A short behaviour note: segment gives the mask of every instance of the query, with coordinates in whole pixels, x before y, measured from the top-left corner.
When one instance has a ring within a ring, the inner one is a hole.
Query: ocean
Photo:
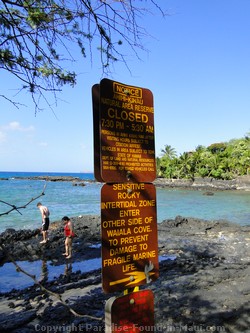
[[[52,222],[59,220],[65,215],[72,217],[82,215],[100,215],[100,206],[101,202],[100,192],[103,184],[94,181],[94,175],[91,173],[50,173],[28,172],[0,172],[0,179],[7,179],[5,180],[0,180],[0,233],[8,228],[21,229],[29,229],[40,228],[41,224],[41,218],[40,213],[36,206],[38,201],[49,207],[51,214],[50,218]],[[250,225],[250,192],[244,191],[216,191],[213,196],[204,195],[204,191],[183,189],[157,188],[157,221],[159,223],[166,219],[174,218],[179,215],[186,217],[194,217],[208,220],[223,219],[242,225]],[[69,176],[78,177],[85,181],[85,186],[73,186],[71,182],[57,181],[59,182],[47,182],[43,180],[28,180],[27,177],[38,176],[45,176]],[[25,206],[27,207],[7,213],[12,208],[11,204],[17,207]],[[29,204],[30,200],[42,194],[44,189],[45,194]]]
[[[0,172],[0,179],[9,179],[0,181],[0,233],[8,228],[21,229],[32,229],[41,227],[41,218],[40,213],[36,206],[37,202],[39,201],[48,206],[51,213],[51,221],[61,220],[64,215],[71,217],[82,215],[100,215],[100,193],[102,184],[94,181],[94,175],[90,173],[45,173],[49,176],[69,176],[78,177],[84,180],[86,186],[73,186],[72,182],[47,182],[43,180],[28,180],[27,177],[38,176],[43,176],[46,174],[35,172],[31,173],[19,172]],[[208,220],[223,219],[243,225],[250,225],[250,192],[242,191],[216,191],[213,196],[204,195],[204,191],[192,190],[184,189],[156,188],[157,200],[157,220],[159,224],[165,219],[174,218],[178,215],[185,217],[194,217]],[[21,273],[17,271],[15,266],[11,263],[7,263],[0,267],[0,292],[9,292],[13,288],[22,289],[33,285],[33,280]],[[39,278],[44,276],[44,264],[47,270],[48,280],[54,280],[64,273],[67,265],[56,265],[51,261],[44,262],[39,260],[34,262],[23,261],[18,263],[24,269],[30,273],[35,275]],[[101,258],[95,258],[90,260],[85,260],[78,262],[73,262],[72,267],[72,271],[78,271],[87,272],[101,267]],[[25,207],[6,214],[14,206],[19,207]],[[32,198],[36,198],[42,194],[44,189],[45,194],[30,203]],[[25,177],[21,179],[18,177]]]

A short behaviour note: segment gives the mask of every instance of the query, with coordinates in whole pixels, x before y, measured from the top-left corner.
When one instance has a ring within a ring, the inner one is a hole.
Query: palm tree
[[[176,151],[175,149],[170,146],[172,145],[165,145],[164,149],[161,150],[162,156],[166,157],[170,159],[172,159],[176,157],[177,155]]]
[[[179,160],[179,164],[182,177],[183,178],[193,178],[193,176],[190,171],[191,170],[191,166],[190,161],[191,163],[191,156],[193,155],[187,152],[185,152],[180,156]]]

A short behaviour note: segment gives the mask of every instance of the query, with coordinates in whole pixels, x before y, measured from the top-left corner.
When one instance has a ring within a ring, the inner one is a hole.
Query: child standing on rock
[[[65,216],[62,219],[62,220],[64,223],[64,233],[66,238],[65,241],[65,253],[62,255],[66,256],[66,259],[70,259],[72,256],[72,240],[75,235],[73,229],[73,224],[69,217]]]

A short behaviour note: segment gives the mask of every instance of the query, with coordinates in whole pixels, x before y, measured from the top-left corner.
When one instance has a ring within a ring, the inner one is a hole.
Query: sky
[[[34,108],[27,93],[17,93],[18,83],[6,73],[1,73],[0,94],[16,95],[25,106],[18,109],[4,99],[0,100],[0,171],[75,172],[93,172],[93,127],[91,87],[99,82],[103,77],[129,85],[150,89],[154,97],[154,116],[156,157],[160,155],[166,144],[175,149],[178,155],[193,150],[199,145],[207,146],[217,142],[226,142],[232,139],[244,137],[250,130],[250,23],[249,18],[250,0],[159,0],[158,2],[169,14],[163,19],[158,12],[153,16],[145,16],[142,23],[151,36],[145,37],[144,45],[150,52],[140,53],[141,61],[131,55],[127,62],[130,72],[120,62],[115,66],[111,75],[103,76],[99,65],[91,64],[85,59],[78,61],[76,65],[80,72],[77,85],[73,88],[65,86],[53,111],[47,109],[35,115]]]

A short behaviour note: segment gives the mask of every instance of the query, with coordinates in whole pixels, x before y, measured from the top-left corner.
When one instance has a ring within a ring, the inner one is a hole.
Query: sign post
[[[102,176],[101,175],[100,154],[100,130],[99,126],[100,122],[100,86],[99,84],[95,84],[92,88],[92,95],[93,115],[93,123],[94,143],[94,173],[95,179],[99,182],[103,182]]]
[[[102,284],[104,292],[108,293],[120,291],[124,291],[124,296],[109,299],[105,308],[105,321],[106,331],[110,333],[137,332],[145,331],[154,333],[154,322],[153,293],[149,290],[138,291],[139,286],[158,279],[159,273],[156,204],[156,192],[153,184],[156,174],[154,131],[154,118],[153,95],[151,91],[147,89],[128,85],[103,78],[100,83],[93,86],[92,91],[94,130],[94,156],[95,176],[96,180],[105,183],[101,190],[101,221],[102,243]]]

